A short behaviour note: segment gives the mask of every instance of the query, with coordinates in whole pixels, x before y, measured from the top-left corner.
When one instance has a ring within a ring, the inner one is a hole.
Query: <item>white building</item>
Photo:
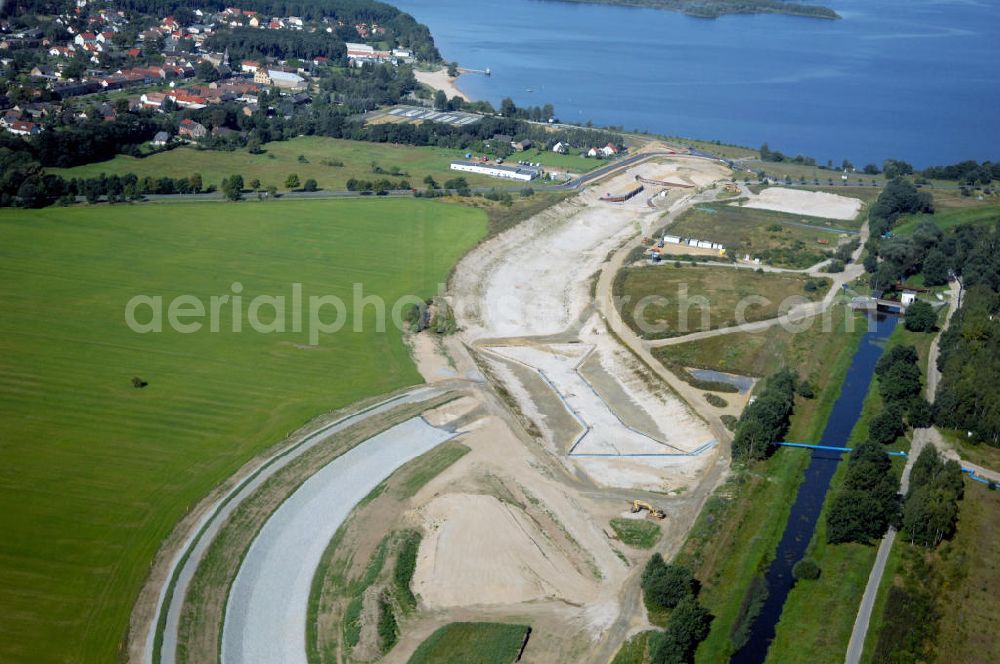
[[[281,89],[305,89],[306,83],[304,78],[294,73],[277,70],[268,70],[267,74],[271,81],[271,84]]]
[[[527,182],[541,176],[541,169],[528,166],[512,166],[464,161],[453,161],[449,167],[453,170]]]

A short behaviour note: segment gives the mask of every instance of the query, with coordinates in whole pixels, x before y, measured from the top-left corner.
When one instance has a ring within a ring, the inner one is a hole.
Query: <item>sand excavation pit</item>
[[[829,193],[774,187],[768,187],[742,204],[743,207],[760,209],[848,221],[856,219],[862,207],[862,201],[858,199]]]
[[[614,357],[604,358],[588,375],[601,379],[593,381],[579,371],[579,367],[593,355],[595,347],[589,344],[548,344],[550,345],[490,347],[487,351],[536,371],[580,426],[580,432],[570,446],[567,456],[586,470],[595,481],[605,485],[662,490],[692,480],[714,454],[716,442],[704,424],[690,413],[685,405],[671,394],[652,395],[648,389],[624,378],[628,373]],[[628,418],[629,411],[637,414]]]
[[[518,508],[487,495],[467,494],[448,494],[436,498],[422,510],[426,533],[420,548],[412,588],[427,607],[433,609],[462,606],[512,604],[549,599],[559,599],[576,603],[588,602],[597,592],[597,580],[582,576],[566,557]]]
[[[468,340],[559,334],[571,327],[590,301],[588,281],[612,251],[629,238],[658,222],[664,211],[647,206],[643,195],[621,204],[602,203],[599,199],[604,192],[624,191],[635,184],[636,174],[654,179],[668,177],[687,179],[698,185],[720,179],[728,172],[723,165],[701,161],[689,163],[645,162],[585,190],[573,198],[550,208],[467,254],[457,266],[453,282],[453,307]]]

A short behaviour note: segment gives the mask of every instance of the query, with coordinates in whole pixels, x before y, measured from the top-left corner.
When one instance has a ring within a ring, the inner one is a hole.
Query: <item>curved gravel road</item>
[[[269,518],[248,550],[231,589],[227,603],[222,638],[222,662],[237,664],[306,664],[306,630],[308,602],[313,578],[329,543],[354,506],[399,467],[458,434],[428,424],[422,417],[414,417],[367,440],[332,461],[302,484]]]

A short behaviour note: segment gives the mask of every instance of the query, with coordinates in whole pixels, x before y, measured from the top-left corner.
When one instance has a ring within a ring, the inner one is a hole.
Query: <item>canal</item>
[[[786,599],[794,583],[792,568],[804,555],[817,523],[831,479],[843,454],[815,449],[790,513],[788,521],[774,559],[765,576],[768,594],[760,613],[752,624],[748,641],[730,660],[736,664],[759,664],[764,662]],[[833,407],[819,444],[843,447],[848,445],[848,439],[859,418],[865,397],[874,374],[875,365],[883,352],[886,341],[896,327],[899,318],[875,313],[870,320],[869,329],[863,337],[849,367],[839,396]]]

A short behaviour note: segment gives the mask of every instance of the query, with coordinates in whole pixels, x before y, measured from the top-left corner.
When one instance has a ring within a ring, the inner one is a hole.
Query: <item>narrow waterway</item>
[[[760,613],[752,625],[749,640],[730,660],[737,664],[758,664],[764,662],[786,599],[794,583],[792,568],[804,555],[817,523],[831,479],[842,457],[841,453],[814,450],[790,513],[786,528],[777,549],[776,555],[765,576],[769,593]],[[875,365],[883,352],[886,341],[898,323],[898,317],[878,315],[874,317],[868,332],[864,335],[848,369],[840,395],[834,405],[820,442],[825,445],[842,447],[847,445],[848,439],[860,415],[867,391],[874,374]]]

